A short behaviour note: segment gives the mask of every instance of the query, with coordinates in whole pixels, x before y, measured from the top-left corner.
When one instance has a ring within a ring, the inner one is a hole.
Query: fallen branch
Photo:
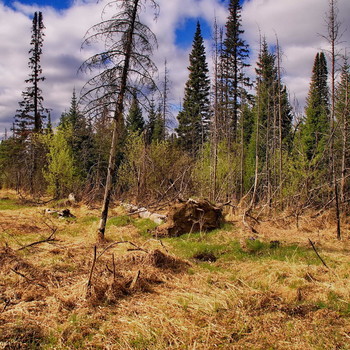
[[[317,256],[325,267],[328,269],[329,269],[329,268],[322,258],[317,251],[315,246],[313,242],[308,238],[309,242],[311,245],[313,249]]]
[[[97,258],[97,248],[98,247],[94,246],[94,255],[93,260],[90,271],[89,278],[87,284],[87,293],[88,293],[91,287],[91,283],[92,277],[93,272]]]
[[[137,282],[139,278],[141,273],[140,270],[138,270],[131,283],[129,289],[134,289]]]
[[[3,308],[0,313],[1,313],[5,312],[7,308],[11,303],[11,299],[9,299],[5,301],[5,304]]]
[[[11,272],[12,271],[18,275],[25,279],[31,283],[32,283],[41,287],[45,289],[47,289],[47,286],[44,285],[36,282],[32,279],[21,273],[11,268]]]
[[[50,236],[43,240],[37,241],[21,247],[22,248],[17,249],[17,251],[19,251],[32,246],[40,244],[47,242],[50,242],[57,241],[57,239],[53,238],[53,235],[56,233],[57,229],[58,228],[54,229]]]
[[[114,242],[110,244],[98,255],[96,260],[100,258],[106,251],[115,246],[121,244],[129,244],[136,248],[137,249],[128,249],[128,251],[133,250],[144,251],[142,252],[148,253],[148,250],[142,248],[138,246],[132,242],[128,241],[117,241],[119,242]]]

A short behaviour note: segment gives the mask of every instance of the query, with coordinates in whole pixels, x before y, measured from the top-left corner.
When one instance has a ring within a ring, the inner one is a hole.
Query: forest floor
[[[82,205],[69,208],[76,218],[62,219],[44,214],[44,209],[51,205],[35,206],[18,201],[13,193],[1,191],[0,196],[0,349],[222,349],[350,349],[350,220],[343,217],[343,240],[336,240],[334,216],[329,212],[313,217],[309,214],[299,218],[297,227],[295,219],[282,212],[277,218],[254,223],[258,234],[252,234],[242,223],[242,217],[231,214],[223,227],[209,233],[193,233],[174,238],[155,239],[150,233],[156,226],[153,222],[128,216],[119,206],[112,209],[106,233],[107,244],[97,246],[95,263],[92,269],[99,210]],[[309,239],[313,242],[325,265],[321,261],[310,244]],[[44,239],[48,241],[29,246]]]

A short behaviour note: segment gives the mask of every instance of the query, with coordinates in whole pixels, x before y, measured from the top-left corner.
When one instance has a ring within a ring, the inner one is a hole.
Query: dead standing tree
[[[117,12],[110,19],[104,20],[91,28],[87,33],[82,46],[87,46],[94,42],[104,42],[104,51],[94,55],[84,62],[81,69],[86,71],[93,71],[98,68],[100,73],[90,79],[84,87],[82,93],[82,101],[86,101],[86,113],[92,114],[104,107],[113,108],[113,129],[105,191],[98,233],[98,241],[104,241],[104,237],[113,185],[113,179],[116,169],[117,148],[121,130],[124,124],[123,116],[124,104],[127,95],[137,90],[141,96],[146,96],[146,87],[154,87],[152,76],[157,69],[150,57],[156,42],[155,36],[149,28],[140,22],[139,14],[148,4],[158,11],[158,4],[153,0],[115,0],[108,3],[104,11],[105,15],[112,6],[117,6]]]

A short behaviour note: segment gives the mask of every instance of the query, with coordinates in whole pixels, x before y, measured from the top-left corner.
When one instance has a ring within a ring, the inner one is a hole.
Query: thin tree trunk
[[[124,64],[121,79],[120,90],[118,96],[115,114],[114,113],[113,128],[113,133],[111,145],[105,191],[101,214],[101,218],[98,230],[98,241],[104,241],[110,201],[112,192],[112,182],[116,167],[117,146],[118,140],[118,130],[123,120],[123,112],[124,98],[127,86],[127,79],[129,71],[130,60],[132,53],[132,45],[134,32],[139,0],[135,0],[131,19],[130,28],[126,39]]]

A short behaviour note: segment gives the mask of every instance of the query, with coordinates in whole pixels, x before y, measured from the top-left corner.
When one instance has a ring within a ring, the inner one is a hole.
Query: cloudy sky
[[[29,73],[28,64],[28,52],[30,48],[31,26],[31,17],[35,11],[42,11],[46,28],[42,60],[43,75],[47,78],[41,86],[44,92],[45,107],[52,109],[52,114],[56,120],[62,112],[69,108],[73,87],[79,92],[87,77],[77,71],[82,61],[93,53],[93,48],[88,51],[80,49],[84,35],[88,28],[100,21],[104,1],[90,0],[0,0],[0,138],[5,129],[9,130],[23,90],[27,87],[24,82]],[[327,44],[320,34],[326,34],[325,18],[328,7],[328,0],[245,0],[243,4],[242,25],[245,32],[244,36],[251,49],[252,75],[259,47],[259,32],[266,37],[271,46],[275,43],[277,33],[283,52],[284,81],[289,89],[292,100],[297,99],[302,110],[308,89],[313,60],[317,51],[327,48]],[[219,26],[224,26],[228,15],[227,10],[228,0],[158,0],[160,12],[157,22],[150,11],[143,15],[143,19],[157,35],[159,47],[154,56],[154,60],[158,66],[161,76],[166,58],[171,82],[171,103],[179,106],[183,93],[184,84],[188,76],[188,59],[197,20],[200,21],[207,48],[208,63],[211,67],[212,46],[211,33],[215,17]],[[344,33],[342,46],[346,47],[350,46],[350,27],[347,31],[346,25],[350,22],[350,0],[338,0],[339,19],[343,24]]]

